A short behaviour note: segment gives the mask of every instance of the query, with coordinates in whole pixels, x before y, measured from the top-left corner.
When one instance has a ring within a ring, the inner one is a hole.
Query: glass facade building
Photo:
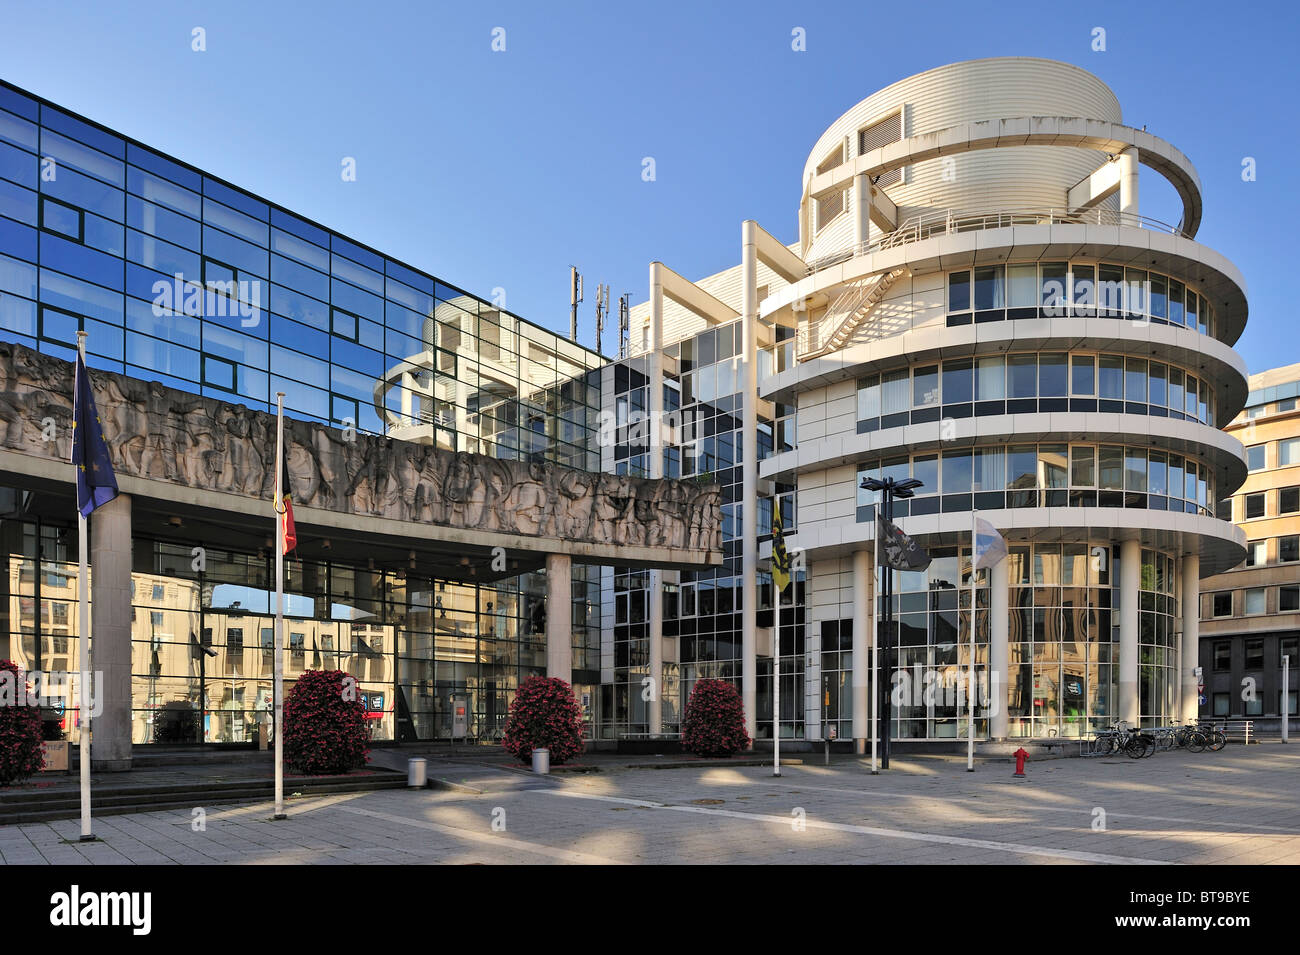
[[[411,266],[7,84],[0,84],[0,337],[71,362],[79,331],[86,331],[88,365],[261,411],[274,411],[278,391],[289,417],[466,452],[597,470],[596,421],[601,404],[600,355]],[[338,667],[353,674],[366,695],[376,739],[448,737],[453,699],[468,703],[471,737],[499,738],[513,689],[528,675],[544,674],[544,575],[534,572],[491,584],[447,580],[326,560],[293,559],[287,598],[286,679],[307,668]],[[269,699],[273,554],[266,548],[230,550],[194,531],[167,533],[136,528],[133,545],[133,742],[249,742]],[[76,527],[22,507],[25,492],[10,488],[0,527],[8,562],[7,633],[11,656],[28,669],[78,669]],[[600,616],[597,570],[577,563],[572,567],[574,684],[595,710]],[[206,569],[191,570],[190,548],[207,547]],[[75,740],[78,720],[69,708],[64,727]]]

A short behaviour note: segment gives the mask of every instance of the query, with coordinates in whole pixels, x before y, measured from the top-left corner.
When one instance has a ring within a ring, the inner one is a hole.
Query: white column
[[[663,300],[661,262],[651,262],[649,270],[650,308],[649,349],[646,358],[648,396],[647,407],[650,422],[649,477],[657,480],[663,478]],[[662,733],[662,691],[664,674],[663,635],[662,571],[653,567],[649,572],[648,614],[650,675],[653,681],[649,713],[649,732],[656,735]]]
[[[547,677],[559,678],[572,683],[572,600],[571,557],[565,554],[548,554],[546,558],[547,597],[546,602],[546,647]]]
[[[855,247],[864,244],[869,238],[871,189],[869,178],[865,173],[859,173],[853,177],[852,195],[854,224],[854,239]]]
[[[1009,689],[1009,571],[1010,559],[1006,558],[997,562],[990,570],[989,671],[990,714],[990,736],[994,739],[1006,739],[1009,733],[1009,716],[1008,711]]]
[[[1197,679],[1195,673],[1199,660],[1199,621],[1200,611],[1199,554],[1190,554],[1183,558],[1181,571],[1182,595],[1181,684],[1181,710],[1180,717],[1183,721],[1196,719],[1199,711]]]
[[[757,659],[756,631],[758,550],[757,474],[757,323],[758,319],[756,225],[751,219],[742,223],[742,300],[743,368],[742,449],[742,699],[747,732],[752,740],[756,735]]]
[[[1118,718],[1137,728],[1139,717],[1139,682],[1138,661],[1141,549],[1139,541],[1131,539],[1122,542],[1120,564],[1120,608],[1119,697]]]
[[[1139,215],[1139,160],[1137,148],[1130,148],[1121,153],[1116,160],[1120,167],[1120,184],[1119,193],[1121,214]]]
[[[95,674],[102,674],[102,713],[93,718],[93,738],[90,751],[91,766],[94,771],[124,771],[132,768],[132,703],[131,656],[132,504],[129,494],[119,494],[115,499],[95,510],[89,520],[91,535],[89,558],[91,573],[91,597],[93,636],[91,643],[91,688],[95,690]]]
[[[853,597],[852,676],[852,715],[855,752],[859,754],[865,753],[867,742],[870,737],[870,714],[868,710],[868,688],[870,677],[870,650],[872,635],[871,589],[873,581],[873,570],[870,551],[865,548],[854,552],[852,574]]]

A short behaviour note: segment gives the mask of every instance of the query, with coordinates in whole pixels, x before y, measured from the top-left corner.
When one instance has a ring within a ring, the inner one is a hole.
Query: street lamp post
[[[884,692],[880,694],[878,685],[873,688],[876,693],[875,703],[879,721],[884,723],[881,745],[881,767],[888,770],[889,764],[891,736],[893,656],[892,569],[888,564],[882,588],[882,599],[885,637]],[[883,518],[892,522],[892,507],[894,497],[906,499],[912,497],[916,488],[923,486],[923,482],[914,478],[898,480],[889,477],[882,479],[864,478],[860,486],[864,489],[880,493]],[[881,528],[876,521],[877,539]],[[878,716],[883,709],[883,717]]]

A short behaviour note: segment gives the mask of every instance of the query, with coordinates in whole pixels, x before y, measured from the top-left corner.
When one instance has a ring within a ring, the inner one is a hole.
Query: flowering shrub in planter
[[[25,687],[24,696],[30,690],[23,672],[16,663],[9,660],[0,660],[0,675],[7,696],[12,694],[13,698],[4,701],[6,705],[0,705],[0,786],[23,780],[43,769],[41,710],[38,706],[17,705],[19,690]]]
[[[728,756],[747,749],[751,741],[746,731],[743,705],[740,695],[730,682],[713,679],[704,679],[696,682],[687,705],[682,730],[682,745],[685,750],[703,756]]]
[[[284,757],[286,765],[298,772],[311,775],[341,774],[364,767],[367,761],[369,732],[364,706],[359,697],[355,679],[342,670],[306,671],[298,678],[284,701]]]
[[[549,749],[551,763],[558,764],[583,753],[583,714],[569,684],[562,679],[535,676],[527,679],[520,685],[509,710],[503,743],[505,750],[525,764],[529,763],[534,748]]]

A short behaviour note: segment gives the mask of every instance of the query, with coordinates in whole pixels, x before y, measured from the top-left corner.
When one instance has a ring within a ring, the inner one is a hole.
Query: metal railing
[[[1175,227],[1156,219],[1097,207],[1075,212],[1066,209],[1004,210],[976,213],[948,210],[937,211],[914,216],[892,232],[808,262],[806,274],[811,275],[860,256],[875,253],[936,236],[1022,225],[1087,224],[1124,226],[1148,229],[1182,237],[1188,237]]]

